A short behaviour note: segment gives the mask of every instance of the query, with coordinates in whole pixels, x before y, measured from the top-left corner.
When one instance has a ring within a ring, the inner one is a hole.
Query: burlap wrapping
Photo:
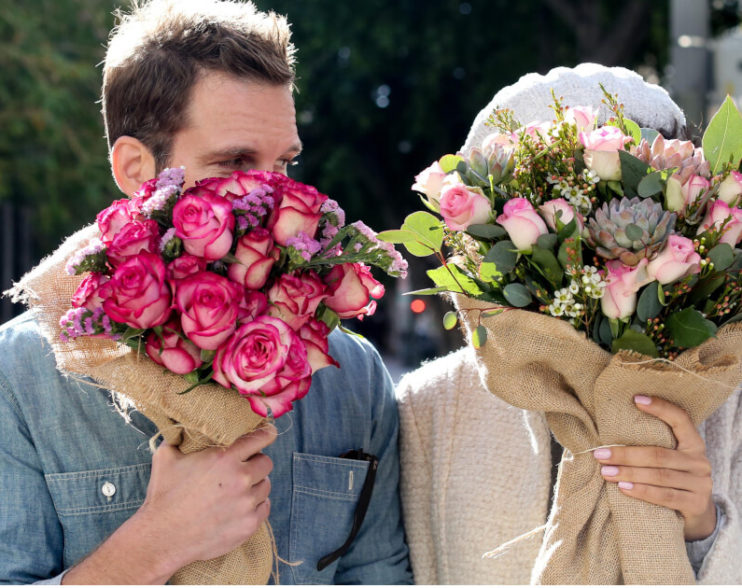
[[[559,467],[554,502],[531,578],[532,583],[557,584],[694,584],[695,577],[685,551],[682,517],[675,511],[623,495],[614,483],[605,483],[600,473],[600,465],[589,449],[612,444],[674,447],[674,438],[668,425],[636,409],[632,396],[643,393],[664,398],[686,409],[697,426],[724,402],[742,380],[742,327],[737,323],[720,329],[717,337],[681,354],[674,362],[656,361],[629,351],[612,355],[574,329],[568,322],[533,312],[510,310],[481,320],[489,334],[485,345],[476,351],[479,374],[489,391],[518,408],[545,412],[548,425],[565,450]],[[472,309],[491,309],[493,304],[455,295],[469,337],[479,323],[480,312]]]
[[[70,307],[70,300],[83,276],[68,276],[63,268],[71,255],[97,235],[97,226],[91,225],[70,236],[58,249],[22,278],[12,291],[14,300],[26,303],[34,312],[43,333],[53,349],[58,369],[65,374],[76,374],[90,377],[102,386],[127,399],[156,425],[166,441],[187,453],[213,446],[226,446],[263,424],[263,419],[252,411],[248,402],[235,393],[215,384],[200,386],[184,395],[178,395],[189,386],[182,376],[169,373],[149,359],[126,346],[104,338],[82,337],[67,343],[60,341],[59,319]],[[274,559],[273,537],[268,525],[264,524],[247,542],[225,555],[211,560],[194,562],[178,571],[169,581],[175,584],[266,584],[270,576]]]

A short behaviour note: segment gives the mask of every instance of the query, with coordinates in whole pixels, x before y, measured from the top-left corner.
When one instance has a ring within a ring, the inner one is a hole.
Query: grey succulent
[[[589,220],[587,229],[589,233],[588,243],[595,248],[597,254],[608,259],[618,259],[626,265],[634,266],[644,258],[652,259],[664,245],[674,227],[677,217],[675,213],[664,210],[661,204],[652,200],[636,197],[631,199],[625,198],[612,200],[596,210],[594,217]]]
[[[468,154],[467,168],[466,173],[470,180],[485,187],[490,185],[489,176],[492,176],[492,182],[495,184],[500,184],[510,179],[514,168],[514,153],[512,147],[496,145],[493,147],[480,149],[478,148],[472,148]]]

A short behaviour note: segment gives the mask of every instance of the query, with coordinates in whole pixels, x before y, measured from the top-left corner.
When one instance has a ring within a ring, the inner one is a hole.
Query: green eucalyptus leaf
[[[640,181],[637,187],[637,192],[640,197],[647,198],[659,193],[662,192],[663,184],[663,177],[662,172],[657,171],[649,174]]]
[[[476,238],[482,239],[495,240],[500,238],[506,235],[506,231],[501,225],[487,224],[475,224],[470,226],[466,229],[466,233]]]
[[[568,238],[575,236],[579,233],[579,229],[577,224],[576,217],[573,217],[570,222],[558,229],[557,233],[557,237],[560,242]],[[559,222],[556,224],[559,225]]]
[[[582,265],[582,254],[581,239],[578,235],[577,237],[565,239],[560,246],[557,258],[563,268],[567,268],[571,259],[575,265],[580,266]],[[567,248],[575,249],[576,256],[571,258],[570,257],[567,252]]]
[[[660,313],[663,307],[659,297],[659,293],[660,289],[658,289],[659,283],[655,281],[647,285],[642,291],[638,299],[636,313],[639,320],[644,324],[649,319],[657,317]]]
[[[539,236],[536,243],[537,247],[547,250],[553,250],[556,245],[558,241],[557,235],[553,233],[546,233]]]
[[[604,345],[608,347],[612,345],[613,336],[611,330],[611,328],[608,317],[602,316],[599,322],[598,331],[599,341]]]
[[[637,188],[640,182],[651,170],[650,166],[628,152],[623,150],[619,150],[619,157],[621,165],[622,183],[624,187],[624,192],[627,197],[633,197],[638,196]]]
[[[527,288],[522,284],[518,283],[510,283],[503,290],[504,295],[509,304],[517,308],[522,308],[527,306],[532,303],[533,300],[531,295]]]
[[[665,323],[668,330],[676,346],[686,348],[690,348],[699,345],[716,334],[717,328],[715,324],[704,317],[699,311],[694,308],[686,308],[669,316]]]
[[[483,260],[485,262],[491,262],[495,264],[499,272],[506,274],[513,270],[518,258],[518,254],[514,244],[508,240],[504,240],[498,242],[488,251]]]
[[[472,333],[472,343],[475,349],[479,349],[484,346],[487,340],[487,329],[482,325],[478,325]]]
[[[463,157],[456,155],[451,154],[447,154],[440,158],[439,164],[444,173],[448,173],[453,171],[457,169],[458,164],[464,161]]]
[[[714,271],[718,272],[723,271],[731,267],[735,260],[735,256],[734,249],[728,243],[719,243],[708,252],[708,256],[714,264]]]
[[[658,352],[655,344],[646,334],[638,332],[632,329],[627,329],[621,337],[612,342],[612,352],[615,353],[622,349],[631,350],[650,357],[658,357]]]
[[[540,247],[534,247],[532,251],[531,259],[541,270],[548,281],[557,288],[561,284],[563,276],[563,270],[556,256],[548,249],[543,249]]]
[[[443,321],[443,325],[445,330],[451,330],[457,326],[458,322],[458,314],[454,311],[449,311],[444,314]]]
[[[720,172],[726,163],[731,162],[736,169],[742,155],[742,116],[730,96],[727,96],[724,102],[711,119],[702,139],[702,146],[705,159],[709,161],[712,175]]]
[[[641,138],[646,140],[649,144],[651,146],[653,142],[660,133],[657,130],[649,128],[641,128]]]
[[[629,223],[625,228],[625,231],[627,238],[633,241],[638,241],[642,239],[644,232],[641,227],[633,223]]]
[[[689,295],[689,303],[694,304],[699,303],[712,295],[714,291],[715,291],[725,283],[725,275],[712,274],[698,282]]]

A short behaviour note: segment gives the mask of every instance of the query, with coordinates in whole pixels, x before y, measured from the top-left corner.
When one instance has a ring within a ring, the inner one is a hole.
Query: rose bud
[[[185,340],[179,332],[179,325],[174,321],[170,321],[164,325],[161,338],[154,331],[148,336],[145,347],[146,354],[156,363],[163,366],[170,371],[177,374],[186,374],[201,366],[200,350],[192,342]]]
[[[319,278],[315,272],[311,271],[297,276],[286,274],[281,275],[268,292],[268,297],[270,304],[267,314],[281,319],[287,323],[291,328],[297,331],[313,316],[318,306],[328,295],[326,286]]]
[[[700,272],[700,255],[695,252],[693,241],[683,236],[671,234],[663,250],[647,265],[647,272],[650,278],[657,281],[661,284],[668,284],[693,274]]]
[[[505,228],[511,240],[519,251],[530,251],[540,235],[547,233],[548,229],[544,220],[533,207],[531,203],[525,198],[514,198],[507,201],[504,206],[503,213],[497,217],[496,222]]]
[[[432,164],[415,176],[415,181],[411,187],[411,189],[424,194],[431,201],[437,204],[443,187],[443,181],[447,175],[440,166],[439,161],[435,160]]]
[[[244,235],[238,240],[235,255],[239,262],[230,265],[228,271],[229,278],[251,290],[261,289],[265,284],[272,268],[280,253],[274,245],[269,231],[261,227],[257,227]]]
[[[580,132],[578,136],[585,149],[583,157],[586,166],[597,174],[601,180],[621,180],[621,169],[618,151],[624,149],[626,143],[632,139],[626,136],[617,128],[612,126],[604,126],[589,132]]]
[[[381,298],[385,292],[384,286],[373,278],[370,269],[363,263],[345,263],[333,267],[329,273],[324,278],[330,289],[330,296],[324,302],[327,307],[336,312],[341,319],[354,318],[373,314],[376,307],[375,299]]]
[[[124,225],[134,220],[140,220],[143,218],[135,204],[130,199],[121,199],[115,201],[108,207],[97,214],[96,218],[97,224],[101,234],[101,240],[107,245],[112,241],[115,236]]]
[[[578,131],[583,132],[589,131],[593,129],[597,118],[597,112],[594,108],[587,106],[576,106],[574,107],[566,107],[564,111],[564,118],[566,122],[573,124],[577,127]]]
[[[307,351],[307,357],[313,373],[322,368],[332,365],[339,367],[338,362],[329,355],[329,349],[328,338],[331,331],[325,323],[311,318],[299,331],[299,336],[303,341]]]
[[[170,280],[178,280],[206,270],[207,262],[204,258],[197,257],[189,254],[183,254],[168,264],[168,275]]]
[[[89,310],[93,311],[97,308],[102,306],[103,300],[99,293],[100,286],[110,280],[108,276],[95,272],[91,272],[84,277],[71,299],[72,306],[76,308],[84,307]]]
[[[151,220],[146,220],[140,221],[134,220],[123,225],[114,236],[107,249],[106,253],[108,258],[114,266],[119,265],[131,256],[136,255],[142,252],[158,253],[159,227],[158,222]]]
[[[176,234],[183,242],[183,247],[189,254],[204,258],[210,261],[218,260],[228,253],[232,246],[233,232],[235,222],[230,202],[225,198],[206,192],[198,196],[191,195],[187,190],[184,195],[176,204],[173,209],[173,224],[176,230]]]
[[[709,180],[699,175],[691,175],[687,181],[681,186],[681,192],[683,196],[685,208],[695,203],[704,193],[708,191],[711,185]]]
[[[720,243],[726,243],[730,245],[734,248],[742,237],[742,209],[738,208],[731,208],[724,202],[720,200],[716,200],[710,206],[703,221],[699,227],[697,233],[699,235],[712,227],[719,229],[726,220],[729,219],[724,226],[723,232],[720,239]]]
[[[562,211],[559,217],[561,224],[568,225],[575,216],[575,210],[563,197],[558,199],[550,200],[539,206],[539,210],[551,230],[557,232],[556,221],[557,212]],[[578,213],[576,223],[580,232],[584,229],[584,224],[582,216]]]
[[[165,323],[170,316],[171,308],[171,295],[166,279],[166,266],[158,255],[151,253],[142,253],[128,259],[116,269],[110,279],[99,287],[99,294],[104,299],[103,306],[105,313],[114,321],[140,329],[146,329]]]
[[[239,326],[232,336],[217,350],[213,364],[213,379],[227,388],[233,387],[249,400],[253,411],[262,416],[267,416],[269,407],[276,418],[291,410],[293,401],[306,395],[311,383],[311,369],[304,344],[288,324],[275,317],[261,316],[253,321]]]
[[[479,192],[469,189],[462,183],[457,182],[445,185],[441,194],[439,203],[440,213],[448,227],[453,230],[466,230],[470,225],[486,223],[490,216],[491,208],[490,201]]]
[[[634,267],[627,266],[618,260],[611,260],[606,263],[607,273],[605,280],[606,288],[601,300],[601,306],[603,313],[606,317],[619,319],[631,316],[636,308],[638,290],[650,281],[646,268],[648,259],[644,258]]]
[[[174,305],[181,314],[181,325],[187,337],[202,349],[211,350],[217,349],[234,331],[238,315],[238,306],[242,297],[242,288],[225,277],[207,271],[192,275],[176,282],[175,287]]]
[[[738,203],[740,195],[742,195],[742,173],[735,171],[731,171],[729,175],[723,180],[719,186],[718,198],[723,201],[731,207],[736,205]]]

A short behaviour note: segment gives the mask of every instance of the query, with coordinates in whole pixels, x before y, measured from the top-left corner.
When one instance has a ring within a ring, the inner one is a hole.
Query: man
[[[331,354],[343,365],[315,373],[310,394],[272,428],[248,435],[227,448],[213,448],[187,455],[163,443],[152,457],[147,446],[156,429],[142,414],[134,413],[129,424],[114,410],[111,394],[95,385],[62,377],[30,311],[0,328],[0,431],[0,581],[9,583],[134,584],[164,583],[183,565],[225,554],[246,540],[268,518],[275,535],[281,583],[410,583],[411,577],[399,512],[397,439],[398,419],[390,378],[371,345],[337,332],[330,337]],[[250,4],[210,0],[153,0],[124,17],[111,38],[104,66],[103,108],[113,173],[119,188],[129,196],[164,167],[186,166],[186,187],[203,177],[225,176],[237,169],[262,169],[284,173],[300,150],[292,95],[294,52],[285,18],[259,12]],[[319,560],[343,547],[350,533],[370,462],[344,456],[353,449],[378,457],[378,469],[367,513],[352,543],[318,565]]]

